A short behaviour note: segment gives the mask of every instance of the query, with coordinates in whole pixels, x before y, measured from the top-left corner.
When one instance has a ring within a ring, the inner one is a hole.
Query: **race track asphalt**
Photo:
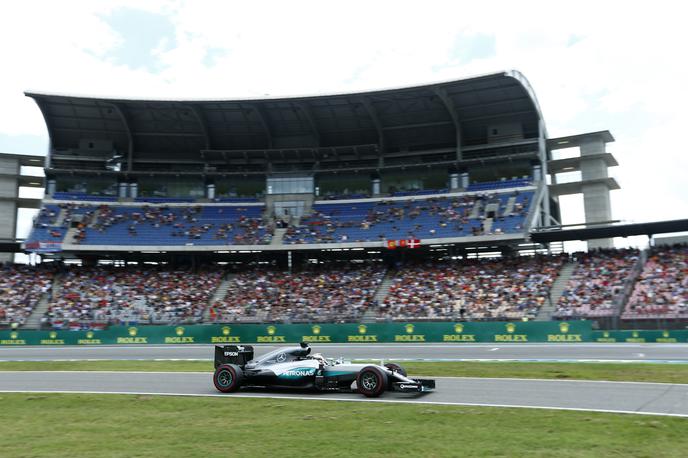
[[[214,389],[210,373],[76,372],[9,372],[0,372],[0,392],[61,392],[198,396],[288,398],[335,401],[333,400],[460,405],[537,408],[679,416],[688,418],[688,385],[651,383],[498,379],[472,378],[438,378],[436,392],[420,395],[386,393],[381,397],[371,401],[356,393],[310,393],[285,391],[243,390],[234,394],[221,394]]]
[[[640,344],[620,343],[604,344],[582,343],[578,344],[374,344],[314,344],[313,348],[329,357],[343,357],[349,359],[378,359],[452,361],[475,360],[554,361],[615,361],[688,362],[688,344]],[[104,360],[205,359],[212,359],[213,351],[212,345],[150,345],[146,346],[73,346],[51,347],[46,346],[20,347],[0,347],[0,361],[86,360],[91,359]],[[257,345],[256,356],[277,347],[267,345]]]

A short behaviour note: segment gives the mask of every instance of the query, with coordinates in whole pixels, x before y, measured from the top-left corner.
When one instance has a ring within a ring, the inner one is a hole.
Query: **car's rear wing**
[[[215,346],[215,350],[214,367],[216,368],[222,364],[234,364],[243,368],[245,364],[253,359],[254,355],[254,351],[253,346],[247,345],[227,345],[223,346]]]

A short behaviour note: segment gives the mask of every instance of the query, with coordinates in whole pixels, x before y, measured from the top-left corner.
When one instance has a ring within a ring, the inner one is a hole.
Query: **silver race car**
[[[232,345],[215,347],[215,369],[213,380],[215,387],[223,393],[235,392],[242,387],[267,387],[309,389],[320,391],[352,391],[354,382],[358,392],[367,397],[376,397],[387,391],[393,391],[409,393],[425,393],[435,389],[435,380],[409,378],[401,366],[391,363],[382,365],[366,364],[354,364],[341,360],[328,359],[319,354],[311,354],[311,348],[306,342],[297,347],[283,347],[270,352],[255,360],[253,346]]]

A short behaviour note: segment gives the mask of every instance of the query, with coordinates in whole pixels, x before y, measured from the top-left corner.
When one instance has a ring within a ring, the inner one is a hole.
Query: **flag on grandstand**
[[[421,240],[417,239],[400,239],[398,240],[387,240],[387,249],[406,248],[410,248],[412,249],[421,247]]]

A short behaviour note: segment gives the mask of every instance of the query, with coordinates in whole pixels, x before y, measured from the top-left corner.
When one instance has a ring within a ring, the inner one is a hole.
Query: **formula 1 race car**
[[[301,343],[299,347],[283,347],[270,352],[254,360],[253,346],[231,345],[215,347],[215,369],[213,380],[215,387],[223,393],[235,392],[241,387],[267,387],[309,389],[320,391],[351,391],[354,382],[359,393],[367,397],[376,397],[387,391],[393,391],[409,393],[422,393],[434,390],[435,380],[409,378],[401,366],[391,363],[383,365],[353,364],[341,360],[326,359],[319,354],[311,354],[311,349],[307,343]]]

